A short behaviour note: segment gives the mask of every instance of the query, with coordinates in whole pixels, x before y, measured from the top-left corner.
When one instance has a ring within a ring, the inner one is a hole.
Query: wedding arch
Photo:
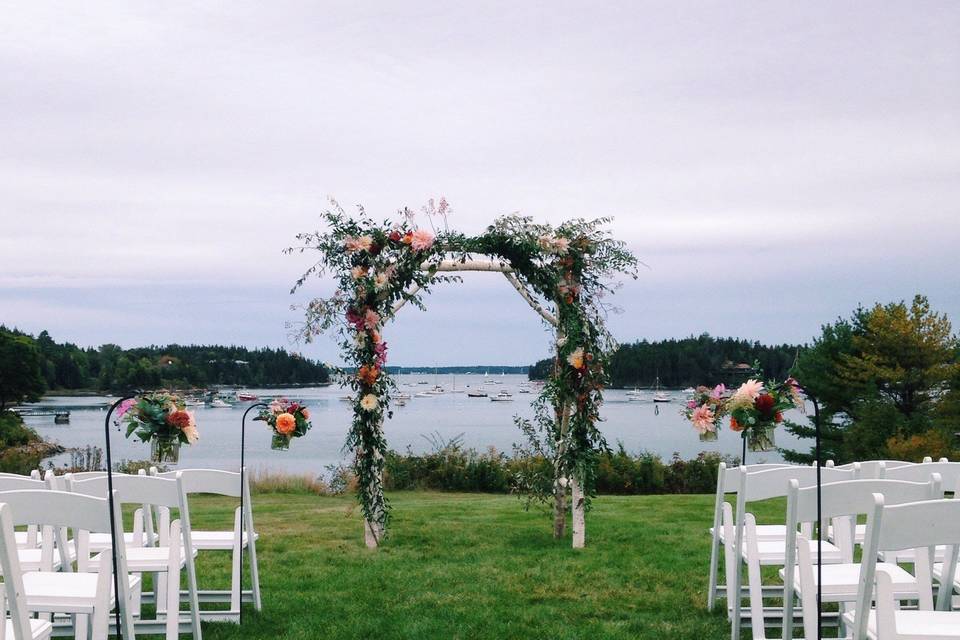
[[[613,276],[620,274],[636,277],[636,260],[622,242],[612,239],[604,228],[611,219],[575,219],[554,227],[517,215],[501,216],[479,236],[469,237],[448,228],[449,204],[443,199],[422,208],[430,229],[419,226],[412,210],[402,209],[397,220],[376,222],[360,206],[352,217],[335,202],[323,216],[327,229],[297,235],[298,245],[287,252],[317,250],[321,256],[297,281],[292,291],[298,290],[313,275],[331,274],[338,284],[334,295],[309,301],[297,337],[308,343],[321,333],[336,332],[346,367],[339,376],[353,390],[353,419],[345,447],[354,452],[353,470],[358,481],[358,499],[364,519],[365,542],[370,548],[381,545],[391,512],[383,491],[383,471],[387,446],[383,420],[391,418],[390,399],[396,385],[385,368],[388,349],[382,327],[407,303],[424,310],[423,297],[434,283],[457,281],[456,272],[481,271],[501,273],[555,334],[555,363],[535,404],[535,421],[516,420],[531,439],[542,443],[537,452],[549,461],[552,477],[543,482],[530,477],[517,477],[517,487],[534,497],[553,500],[555,537],[565,535],[567,489],[571,495],[573,547],[585,545],[585,509],[592,493],[597,456],[607,445],[596,425],[610,356],[616,345],[604,322],[609,307],[603,298],[614,290]]]

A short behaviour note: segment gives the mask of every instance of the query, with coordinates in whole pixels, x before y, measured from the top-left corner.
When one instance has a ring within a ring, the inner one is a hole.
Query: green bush
[[[516,477],[550,477],[550,463],[541,457],[504,454],[492,448],[482,452],[462,447],[458,439],[438,445],[433,452],[415,454],[409,449],[404,453],[388,451],[385,461],[385,488],[392,490],[430,489],[446,491],[510,493]],[[616,450],[600,455],[596,475],[596,491],[601,494],[618,494],[711,493],[715,490],[718,464],[722,461],[733,462],[714,453],[701,453],[696,459],[684,461],[676,454],[666,463],[657,455],[647,452],[631,455],[620,443]]]

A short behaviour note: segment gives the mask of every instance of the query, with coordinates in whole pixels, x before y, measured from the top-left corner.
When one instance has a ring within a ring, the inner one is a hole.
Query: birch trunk
[[[575,474],[572,474],[570,479],[571,483],[572,533],[572,546],[576,549],[585,547],[585,499],[582,486]]]
[[[382,470],[377,472],[366,489],[373,505],[379,505],[373,513],[374,520],[364,519],[364,536],[366,546],[371,549],[377,549],[385,534],[382,517],[384,515],[382,511],[383,499]],[[379,463],[383,458],[383,453],[375,447],[372,453],[374,461]],[[382,429],[382,416],[379,423],[375,427],[379,433]]]
[[[560,539],[565,535],[566,521],[566,478],[561,477],[563,470],[562,462],[566,446],[566,437],[569,426],[569,412],[568,407],[565,402],[562,407],[562,412],[559,441],[557,445],[556,458],[554,465],[554,539]]]

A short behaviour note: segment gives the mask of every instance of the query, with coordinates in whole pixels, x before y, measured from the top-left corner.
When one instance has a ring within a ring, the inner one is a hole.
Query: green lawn
[[[516,498],[500,495],[409,492],[389,495],[394,508],[390,540],[377,552],[363,547],[359,515],[352,497],[319,497],[311,495],[263,494],[255,496],[255,521],[261,536],[258,546],[264,607],[259,615],[247,604],[242,628],[225,624],[204,624],[204,638],[361,638],[365,640],[399,638],[538,638],[723,638],[730,634],[724,613],[706,614],[705,602],[712,496],[600,496],[588,516],[587,549],[576,551],[551,537],[551,518],[539,511],[524,512]],[[231,502],[206,496],[194,499],[191,508],[194,528],[222,527],[230,519]],[[226,554],[222,562],[200,563],[201,580],[218,588],[228,584]],[[784,507],[776,503],[753,509],[766,521]]]

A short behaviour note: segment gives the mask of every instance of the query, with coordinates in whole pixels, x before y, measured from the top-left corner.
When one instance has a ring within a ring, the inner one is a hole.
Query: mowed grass
[[[405,492],[391,494],[393,517],[390,536],[382,548],[372,552],[363,545],[360,517],[352,497],[325,497],[301,494],[258,494],[254,498],[264,611],[245,605],[243,626],[204,623],[204,638],[377,639],[634,638],[720,638],[730,635],[724,612],[705,612],[710,537],[705,533],[712,519],[713,496],[600,496],[587,518],[587,548],[573,551],[568,540],[553,540],[551,517],[542,511],[525,512],[516,498],[502,495]],[[201,495],[192,500],[193,528],[222,528],[229,523],[235,502]],[[203,555],[199,567],[201,587],[224,588],[229,584],[228,555],[213,560]],[[755,507],[761,521],[775,522],[784,511],[780,502]]]

